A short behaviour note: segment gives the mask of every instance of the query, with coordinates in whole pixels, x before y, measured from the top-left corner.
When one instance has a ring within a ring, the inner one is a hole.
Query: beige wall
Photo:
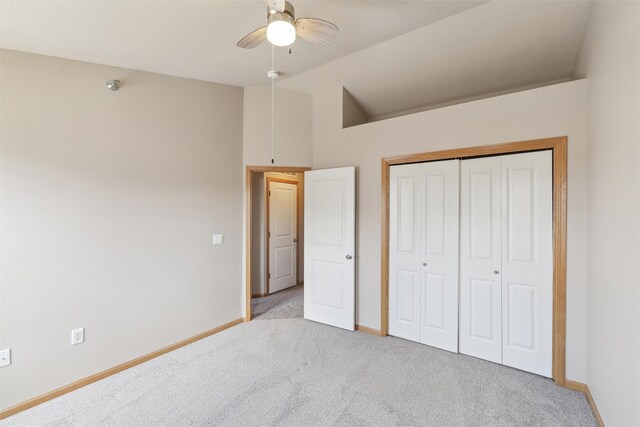
[[[356,323],[376,329],[380,327],[380,223],[381,200],[380,159],[386,156],[567,135],[569,139],[569,172],[567,307],[567,377],[582,382],[587,380],[586,363],[587,336],[586,324],[587,282],[585,265],[587,260],[586,237],[587,232],[586,209],[587,176],[586,161],[586,81],[575,81],[419,113],[343,129],[342,104],[343,88],[339,87],[315,94],[313,100],[313,168],[326,168],[353,165],[357,166],[357,224],[358,270]]]
[[[1,203],[0,348],[12,347],[13,364],[0,370],[1,409],[241,317],[242,187],[242,114],[243,90],[239,88],[4,50],[1,54]],[[70,330],[80,327],[86,328],[85,344],[70,346]],[[118,93],[106,90],[105,81],[116,77],[124,83]],[[212,233],[223,233],[225,241],[220,247],[211,245]]]
[[[251,236],[252,240],[252,253],[251,257],[252,267],[252,292],[254,295],[266,293],[265,273],[266,263],[266,242],[265,238],[266,230],[266,202],[265,195],[267,190],[266,185],[266,178],[276,178],[299,182],[303,180],[303,174],[299,173],[294,175],[275,173],[252,173],[252,232]],[[304,226],[304,215],[298,215],[297,220],[298,257],[296,267],[297,267],[298,283],[303,282],[304,272],[304,264],[303,260],[304,252],[304,238],[303,234]],[[301,183],[298,187],[297,202],[301,210],[304,199],[304,187]]]
[[[312,99],[310,95],[275,87],[275,131],[274,146],[275,166],[310,166],[312,161],[312,117],[311,113]],[[244,94],[243,161],[245,165],[254,165],[271,166],[271,87],[267,86],[245,87]]]
[[[588,154],[589,188],[588,198],[589,244],[588,272],[589,278],[588,321],[588,384],[605,424],[609,426],[640,426],[640,180],[640,2],[594,2],[576,67],[577,77],[588,77]]]

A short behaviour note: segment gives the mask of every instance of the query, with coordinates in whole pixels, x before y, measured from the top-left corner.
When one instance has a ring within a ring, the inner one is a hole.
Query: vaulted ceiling
[[[570,78],[590,7],[590,1],[493,0],[489,1],[441,1],[293,0],[297,17],[316,17],[332,21],[340,27],[339,39],[328,48],[295,41],[290,55],[287,48],[275,48],[276,69],[284,73],[277,86],[310,93],[340,84],[345,86],[370,117],[379,118],[399,112]],[[4,48],[239,86],[268,85],[267,71],[271,69],[271,47],[267,42],[254,49],[240,49],[234,44],[247,33],[266,24],[266,9],[262,0],[210,1],[173,0],[0,0],[0,47]]]
[[[246,34],[266,24],[266,6],[262,0],[208,1],[176,0],[171,1],[129,0],[0,0],[1,47],[16,50],[239,86],[259,85],[269,82],[265,72],[271,69],[271,49],[268,42],[250,51],[236,47],[236,42]],[[276,67],[290,76],[445,18],[483,3],[479,1],[356,1],[292,0],[297,17],[317,17],[336,23],[340,29],[338,38],[332,47],[318,47],[297,40],[289,56],[287,48],[277,48]]]

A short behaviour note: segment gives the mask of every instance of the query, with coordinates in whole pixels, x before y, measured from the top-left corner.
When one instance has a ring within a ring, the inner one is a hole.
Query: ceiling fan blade
[[[279,12],[283,12],[285,9],[285,0],[264,0],[264,1],[269,9],[274,10]]]
[[[267,27],[265,26],[254,31],[250,33],[241,39],[237,44],[237,46],[243,48],[250,49],[254,48],[262,43],[266,40],[266,31]]]
[[[319,19],[313,18],[301,18],[296,20],[295,25],[296,31],[296,35],[308,42],[323,46],[329,46],[336,39],[338,32],[338,27],[333,23]]]

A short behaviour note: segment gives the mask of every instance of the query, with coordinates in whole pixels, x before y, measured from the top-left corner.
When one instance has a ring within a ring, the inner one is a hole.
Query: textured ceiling
[[[0,0],[0,47],[34,53],[240,86],[267,84],[266,70],[271,69],[271,48],[266,43],[252,50],[239,49],[234,44],[248,32],[265,25],[265,4],[259,0],[234,1],[80,0]],[[304,71],[464,11],[483,3],[479,1],[325,1],[293,0],[297,17],[316,17],[332,21],[341,28],[335,45],[328,47],[313,46],[301,41],[294,43],[291,56],[282,48],[276,50],[276,68],[291,77]]]

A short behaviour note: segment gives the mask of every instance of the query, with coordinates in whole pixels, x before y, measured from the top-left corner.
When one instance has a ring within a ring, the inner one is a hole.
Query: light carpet
[[[254,320],[282,319],[283,318],[303,318],[304,306],[304,299],[303,286],[299,285],[272,294],[266,297],[256,298],[252,298],[252,311]]]
[[[269,311],[293,314],[300,312],[301,290],[294,290],[265,311],[259,311],[255,321],[239,325],[4,420],[1,426],[175,426],[198,425],[247,426],[270,425],[297,426],[362,425],[499,426],[596,426],[584,395],[558,386],[548,379],[460,354],[455,354],[393,337],[378,337],[360,332],[350,332],[297,318],[267,318]],[[298,311],[291,309],[297,303]]]

